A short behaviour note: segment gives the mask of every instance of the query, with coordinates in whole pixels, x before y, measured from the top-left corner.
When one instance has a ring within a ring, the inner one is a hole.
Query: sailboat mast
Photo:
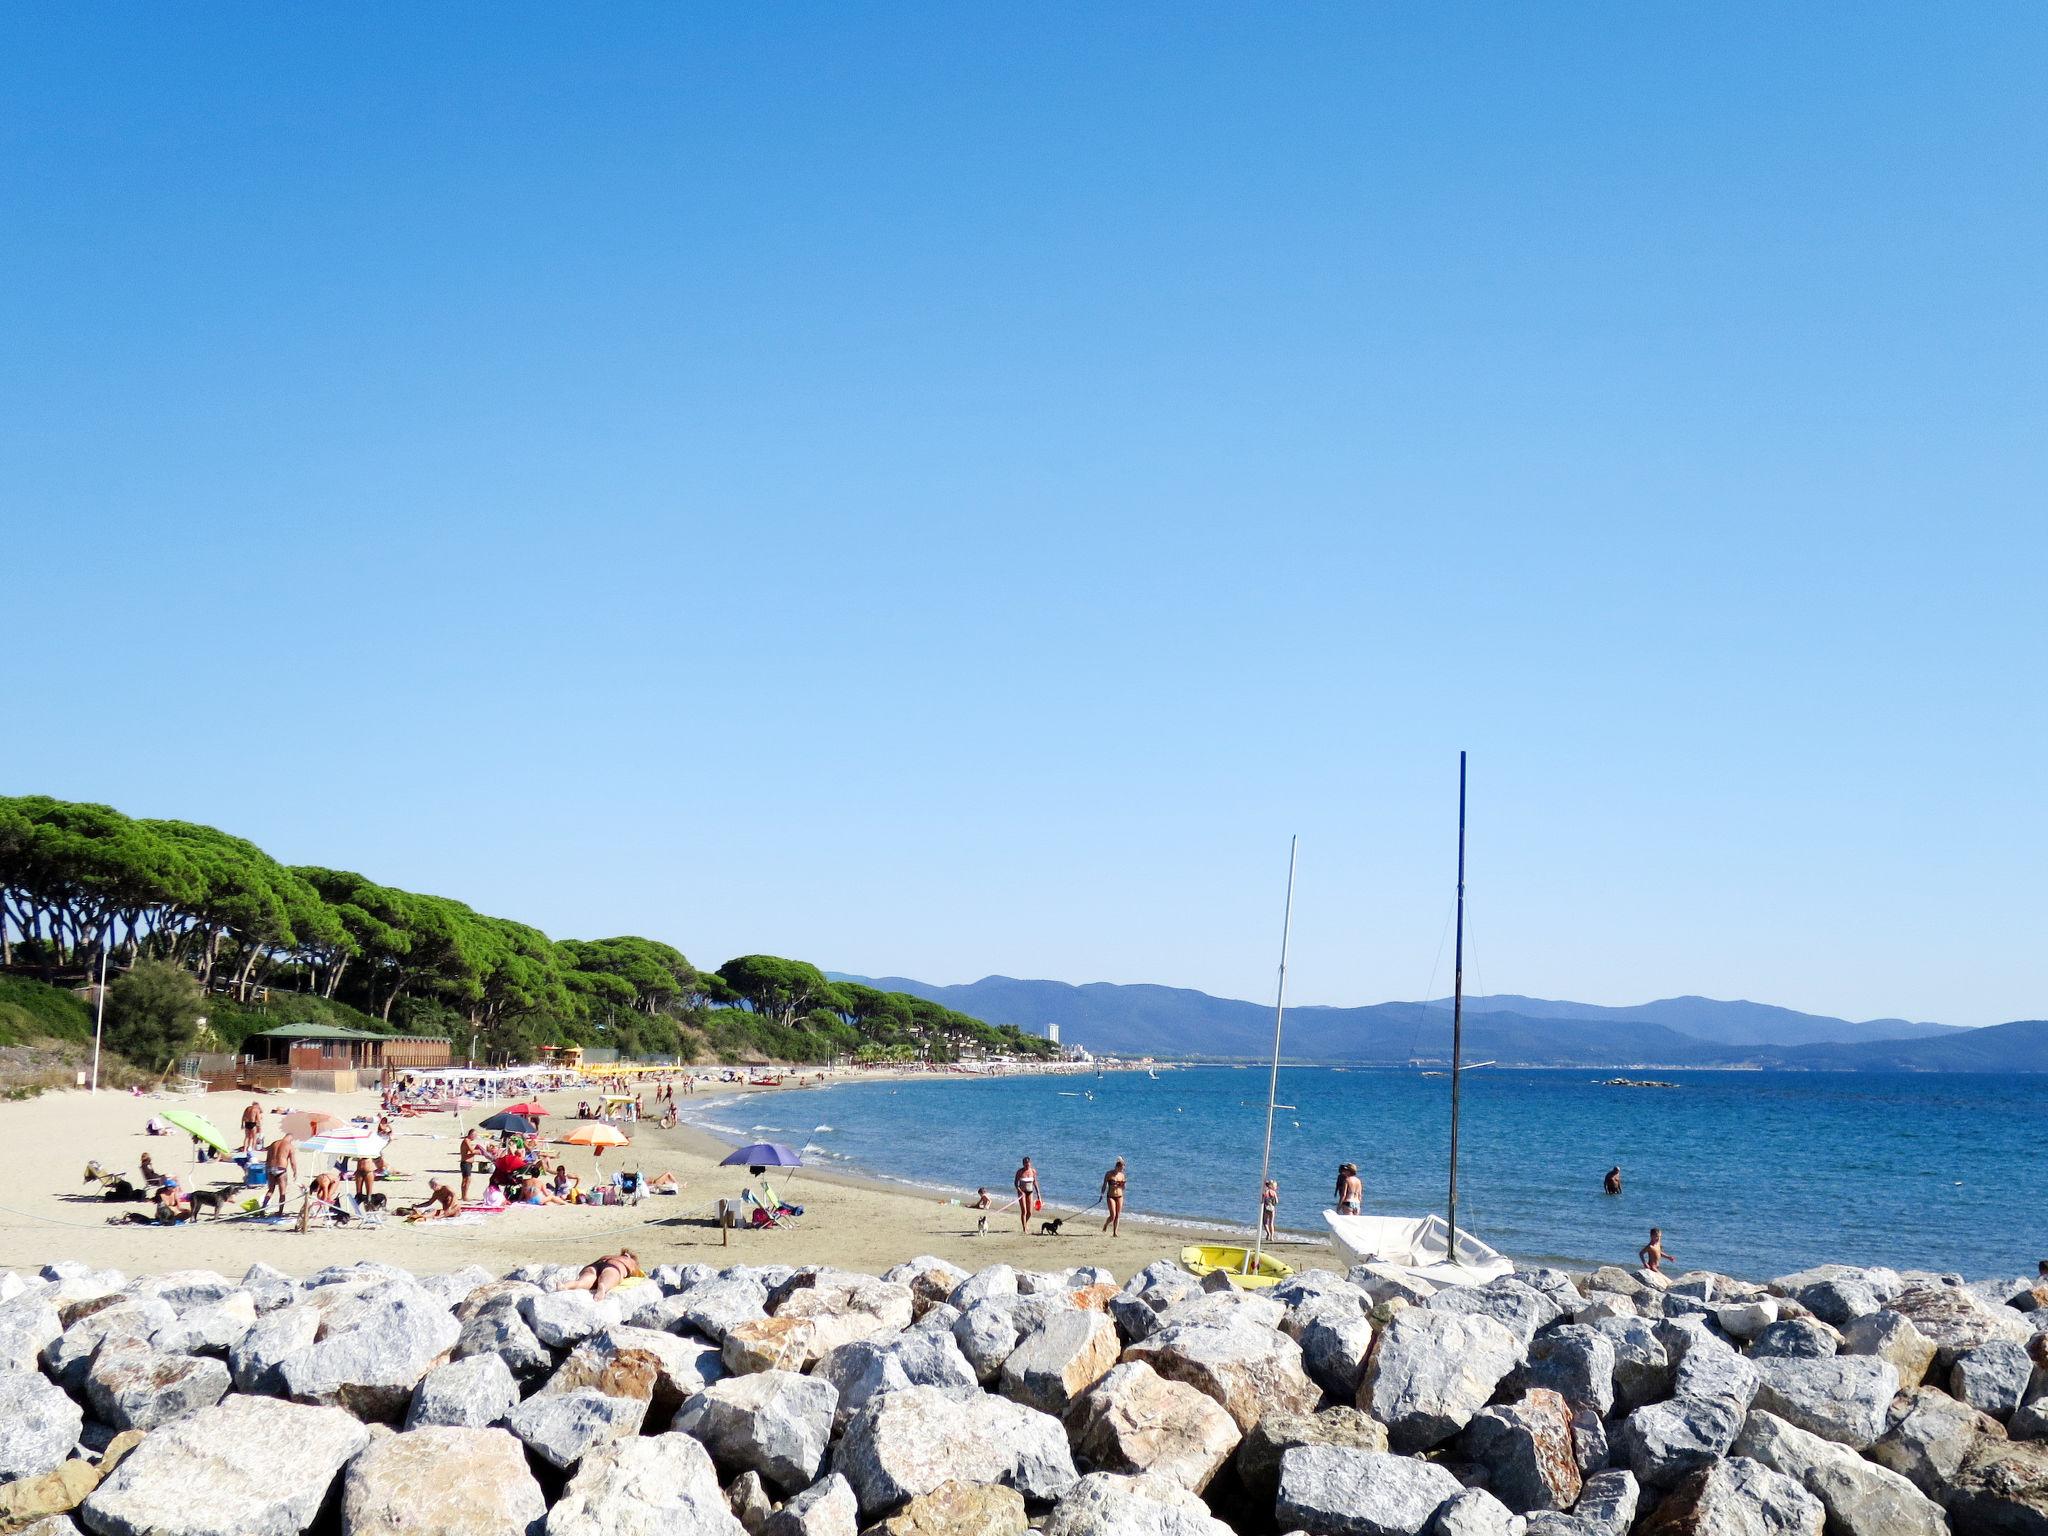
[[[1457,1196],[1460,1096],[1460,1075],[1462,1063],[1462,994],[1466,824],[1466,752],[1460,751],[1456,927],[1454,958],[1453,1057],[1451,1081],[1450,1146],[1447,1225],[1449,1229],[1446,1257],[1454,1265],[1457,1261]]]
[[[1291,911],[1299,835],[1290,838],[1290,855],[1283,923],[1283,935],[1277,984],[1273,1049],[1269,1074],[1269,1086],[1261,1176],[1261,1201],[1259,1218],[1255,1225],[1255,1242],[1246,1259],[1244,1273],[1251,1273],[1263,1246],[1264,1228],[1263,1190],[1270,1173],[1275,1103],[1277,1096],[1277,1073],[1280,1057],[1284,1008],[1286,970],[1291,932]]]

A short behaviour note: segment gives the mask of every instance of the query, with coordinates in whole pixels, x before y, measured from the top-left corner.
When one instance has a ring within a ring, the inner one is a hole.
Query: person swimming
[[[1609,1196],[1622,1194],[1623,1184],[1622,1171],[1620,1165],[1615,1165],[1606,1173],[1604,1181],[1604,1192]]]

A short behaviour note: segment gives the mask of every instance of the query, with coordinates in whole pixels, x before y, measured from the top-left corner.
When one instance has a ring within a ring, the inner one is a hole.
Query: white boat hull
[[[1402,1276],[1438,1288],[1457,1285],[1482,1285],[1513,1272],[1513,1262],[1464,1230],[1459,1231],[1455,1257],[1448,1250],[1449,1227],[1439,1215],[1416,1218],[1346,1215],[1329,1209],[1323,1213],[1337,1247],[1357,1265],[1381,1266]]]

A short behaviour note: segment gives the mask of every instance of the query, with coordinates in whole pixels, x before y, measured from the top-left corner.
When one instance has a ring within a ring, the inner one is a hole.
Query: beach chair
[[[636,1169],[631,1171],[621,1170],[614,1174],[612,1184],[617,1193],[619,1203],[635,1207],[645,1195],[645,1180],[640,1171]]]

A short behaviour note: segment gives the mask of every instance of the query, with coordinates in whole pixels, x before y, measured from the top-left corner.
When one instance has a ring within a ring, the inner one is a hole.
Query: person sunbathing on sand
[[[558,1291],[589,1290],[594,1299],[601,1299],[625,1279],[644,1275],[637,1255],[630,1248],[623,1248],[616,1254],[603,1256],[582,1268],[574,1278],[557,1286]]]
[[[404,1219],[410,1222],[448,1218],[457,1214],[459,1208],[455,1192],[451,1187],[438,1180],[430,1180],[430,1193],[427,1198],[408,1208],[404,1213]]]

